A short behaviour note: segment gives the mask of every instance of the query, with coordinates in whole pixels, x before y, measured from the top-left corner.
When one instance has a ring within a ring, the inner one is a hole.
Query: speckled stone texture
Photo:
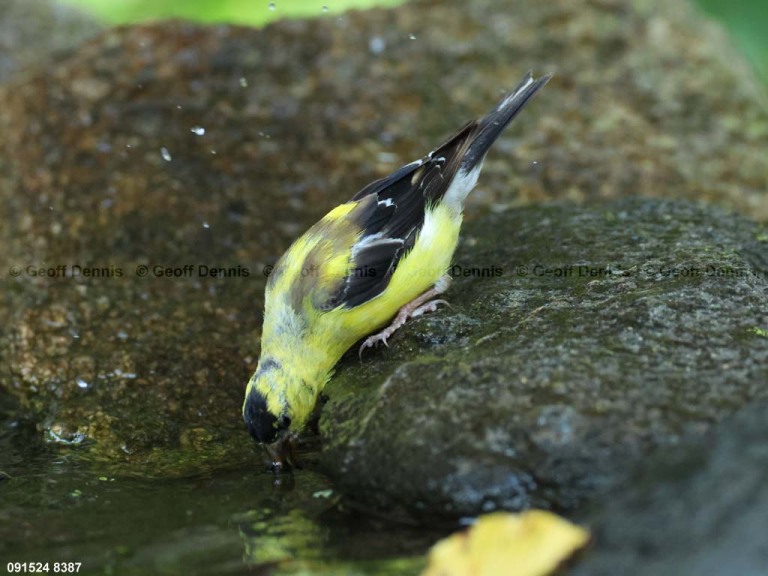
[[[369,354],[361,365],[352,353],[326,389],[330,398],[321,421],[323,461],[349,498],[363,505],[428,520],[440,515],[457,518],[498,509],[549,508],[570,512],[626,479],[631,464],[656,450],[678,443],[684,432],[700,432],[755,399],[768,397],[768,339],[761,330],[768,323],[767,228],[705,205],[648,199],[627,199],[586,207],[562,204],[521,208],[487,216],[467,226],[456,258],[455,279],[450,298],[453,308],[419,320],[391,340],[389,349]]]
[[[265,277],[262,273],[310,223],[373,179],[422,154],[470,118],[484,111],[528,69],[556,76],[494,147],[468,209],[468,220],[486,228],[485,213],[540,200],[597,200],[638,194],[715,201],[765,222],[768,217],[766,196],[768,115],[750,73],[719,30],[681,3],[606,1],[590,2],[458,1],[416,2],[391,10],[372,10],[308,21],[280,22],[260,30],[167,23],[113,29],[0,85],[0,218],[1,268],[5,280],[0,309],[1,386],[19,402],[47,440],[80,445],[81,451],[143,474],[186,474],[213,467],[241,465],[254,459],[239,414],[244,385],[257,360]],[[472,326],[489,320],[458,308],[435,318],[452,320],[454,346],[478,337]],[[601,246],[605,238],[573,223],[565,209],[551,226],[563,238],[575,234]],[[581,431],[577,413],[554,409],[541,415],[543,444],[564,418]],[[609,349],[576,357],[582,370],[598,374],[614,360]],[[760,349],[748,333],[737,358],[720,359],[729,370]],[[702,218],[716,235],[707,246],[735,243],[704,209]],[[569,381],[570,368],[560,375],[529,363],[527,369],[552,384]],[[582,312],[572,307],[558,316],[558,326],[578,325]],[[725,304],[722,296],[698,303],[707,319]],[[450,299],[469,304],[468,283],[456,281]],[[407,328],[411,338],[431,340],[429,322]],[[383,354],[364,368],[369,378],[384,373]],[[440,372],[425,370],[417,376],[431,387],[441,383]],[[224,278],[201,274],[202,266],[238,271]],[[630,334],[631,319],[616,314],[616,334]],[[628,217],[621,242],[635,243],[634,218]],[[747,309],[733,321],[758,326],[762,320]],[[101,277],[72,276],[76,266],[100,269]],[[714,421],[729,408],[707,408],[706,422]],[[537,306],[553,305],[534,288],[530,296]],[[338,420],[348,413],[337,402],[327,415]],[[512,382],[489,360],[489,375]],[[418,422],[393,423],[394,429],[418,429]],[[526,301],[516,297],[508,305],[511,314]],[[652,256],[678,254],[673,245]],[[167,277],[166,268],[179,269],[181,277]],[[460,373],[460,365],[445,365],[445,372]],[[737,264],[747,260],[733,247]]]

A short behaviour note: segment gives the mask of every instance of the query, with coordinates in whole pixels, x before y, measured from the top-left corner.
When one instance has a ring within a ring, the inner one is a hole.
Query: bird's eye
[[[284,414],[279,418],[277,426],[281,430],[289,428],[291,424],[291,418],[288,416]]]

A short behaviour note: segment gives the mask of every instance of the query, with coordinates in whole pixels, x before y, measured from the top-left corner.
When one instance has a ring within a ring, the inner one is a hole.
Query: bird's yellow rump
[[[530,98],[550,79],[548,75],[534,81],[530,73],[489,114],[469,123],[429,154],[366,186],[347,202],[335,208],[297,239],[277,263],[267,282],[261,356],[256,370],[248,383],[243,408],[244,421],[253,437],[266,445],[276,470],[288,463],[295,433],[302,430],[338,360],[354,343],[389,324],[387,328],[365,340],[360,350],[384,342],[405,320],[436,309],[443,300],[433,299],[447,290],[451,280],[447,273],[458,241],[464,201],[474,187],[489,147]]]

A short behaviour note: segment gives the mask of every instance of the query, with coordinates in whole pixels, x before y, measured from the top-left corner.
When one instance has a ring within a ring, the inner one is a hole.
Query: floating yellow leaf
[[[451,535],[435,544],[430,551],[427,567],[421,576],[544,576],[552,573],[561,563],[586,544],[590,533],[548,511],[532,510],[518,514],[499,512],[479,517],[476,523],[469,530]]]

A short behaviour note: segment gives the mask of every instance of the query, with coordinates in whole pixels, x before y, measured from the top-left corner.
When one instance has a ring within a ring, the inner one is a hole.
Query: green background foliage
[[[352,8],[369,8],[373,6],[395,6],[403,3],[403,0],[63,0],[65,3],[76,6],[106,21],[114,23],[127,23],[170,18],[180,18],[209,23],[227,23],[260,26],[277,19],[308,17],[336,14]]]
[[[768,83],[768,1],[764,0],[695,0],[705,13],[721,21],[730,32],[736,45],[745,53],[764,83]]]
[[[374,6],[393,6],[403,3],[403,0],[275,0],[271,2],[267,0],[63,0],[69,4],[76,6],[106,21],[114,23],[126,23],[168,18],[181,18],[210,23],[221,22],[259,26],[280,18],[310,17],[337,14],[351,8],[365,9]],[[710,16],[722,22],[732,35],[734,42],[745,54],[763,81],[768,83],[768,0],[695,0],[702,10]]]

